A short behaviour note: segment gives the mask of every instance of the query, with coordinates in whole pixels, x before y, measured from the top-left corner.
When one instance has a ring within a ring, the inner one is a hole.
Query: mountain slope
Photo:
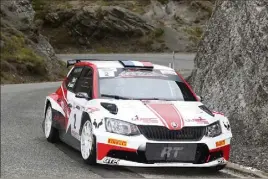
[[[1,34],[0,38],[1,46],[1,84],[10,83],[18,83],[57,80],[62,78],[66,71],[63,63],[55,57],[54,51],[52,47],[48,42],[45,37],[40,34],[38,29],[33,22],[35,13],[30,2],[27,0],[1,0]]]
[[[174,50],[182,52],[194,52],[202,35],[205,25],[211,14],[214,6],[212,1],[201,1],[195,0],[191,1],[163,0],[128,0],[124,1],[116,0],[79,0],[65,1],[61,0],[57,1],[47,0],[33,0],[34,7],[37,13],[36,17],[42,24],[41,33],[50,38],[50,41],[57,53],[70,53],[68,52],[79,53],[90,52],[97,53],[118,52],[122,53],[127,52],[170,52]]]

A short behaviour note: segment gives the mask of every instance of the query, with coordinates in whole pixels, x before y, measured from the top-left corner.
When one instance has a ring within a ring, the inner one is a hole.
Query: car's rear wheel
[[[53,117],[52,108],[50,104],[48,104],[45,115],[44,124],[44,130],[45,136],[47,140],[48,141],[52,143],[55,143],[58,139],[58,133],[57,129],[54,128],[52,124],[53,122]]]
[[[81,149],[81,154],[84,161],[88,164],[92,165],[96,164],[96,140],[94,134],[93,136],[92,124],[89,119],[83,125],[81,135],[81,139],[80,143]]]

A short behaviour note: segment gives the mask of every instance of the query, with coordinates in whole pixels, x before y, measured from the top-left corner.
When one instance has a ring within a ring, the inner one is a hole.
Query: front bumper
[[[217,137],[213,138],[208,138],[204,137],[199,141],[151,141],[147,139],[143,136],[139,136],[131,137],[108,133],[104,132],[96,134],[97,150],[97,163],[101,164],[118,165],[128,166],[145,167],[209,167],[226,164],[229,159],[230,151],[230,144],[231,136],[225,135],[221,135]],[[221,146],[216,146],[217,141],[224,141]],[[172,149],[178,149],[176,156],[175,154],[177,152]],[[181,146],[182,151],[179,151]],[[167,153],[171,152],[170,155]]]

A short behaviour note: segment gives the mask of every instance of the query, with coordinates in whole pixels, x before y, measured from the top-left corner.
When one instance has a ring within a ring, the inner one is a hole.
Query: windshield
[[[135,72],[131,71],[128,73],[125,71],[117,72],[117,76],[114,72],[112,78],[100,78],[100,94],[105,97],[110,97],[114,96],[115,98],[122,99],[152,99],[184,101],[196,101],[195,97],[187,87],[178,77],[178,76],[173,74],[169,75],[164,75],[155,71],[148,71],[144,72],[138,71]]]

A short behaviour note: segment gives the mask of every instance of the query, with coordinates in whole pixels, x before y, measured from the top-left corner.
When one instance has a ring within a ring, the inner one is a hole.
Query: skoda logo
[[[171,123],[171,124],[173,128],[177,128],[178,126],[178,124],[174,122]]]

